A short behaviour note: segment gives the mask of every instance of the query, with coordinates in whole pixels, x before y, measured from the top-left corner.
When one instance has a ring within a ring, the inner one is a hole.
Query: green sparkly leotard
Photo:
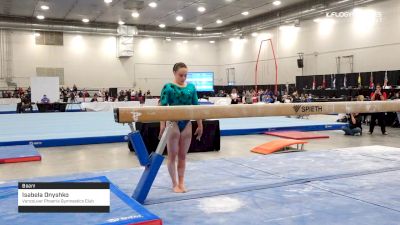
[[[187,84],[186,87],[181,87],[173,83],[167,83],[169,84],[165,84],[162,90],[161,95],[161,99],[160,101],[162,106],[166,106],[191,105],[198,105],[198,98],[196,90],[194,85],[190,83]],[[177,121],[178,126],[181,132],[184,129],[189,121],[185,120],[183,121]]]

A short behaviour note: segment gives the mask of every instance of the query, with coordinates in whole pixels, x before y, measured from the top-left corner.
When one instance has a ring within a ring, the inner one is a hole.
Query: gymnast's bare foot
[[[182,190],[182,193],[186,193],[187,192],[187,188],[186,190],[185,185],[181,184],[177,186]]]
[[[184,192],[178,185],[174,187],[173,190],[175,193],[184,193]]]

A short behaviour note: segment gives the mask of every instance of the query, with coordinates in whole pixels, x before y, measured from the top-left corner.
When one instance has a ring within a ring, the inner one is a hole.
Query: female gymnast
[[[183,193],[187,191],[184,184],[184,176],[186,164],[186,155],[191,144],[192,132],[192,126],[190,121],[186,120],[172,122],[172,127],[167,140],[168,160],[167,165],[169,173],[171,177],[173,191],[177,193]],[[173,82],[165,84],[162,90],[160,104],[164,106],[191,105],[198,105],[198,98],[195,87],[193,84],[186,82],[187,73],[188,71],[187,66],[181,62],[173,65],[174,80]],[[195,132],[196,139],[200,141],[203,131],[202,119],[197,121],[198,126]],[[161,138],[166,126],[166,121],[160,121],[160,133],[159,138]],[[177,166],[176,163],[176,158],[178,158]]]

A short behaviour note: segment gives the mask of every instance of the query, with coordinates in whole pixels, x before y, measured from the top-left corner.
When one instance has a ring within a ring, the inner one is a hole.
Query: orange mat
[[[277,140],[271,141],[256,147],[251,150],[252,152],[262,154],[270,154],[274,152],[278,151],[286,147],[296,144],[300,144],[302,145],[308,143],[308,142],[300,140],[286,139],[279,139]]]
[[[273,132],[266,132],[264,133],[268,135],[275,136],[285,138],[295,139],[297,140],[310,139],[329,138],[329,137],[330,136],[326,135],[317,134],[309,132],[291,131],[277,131]]]

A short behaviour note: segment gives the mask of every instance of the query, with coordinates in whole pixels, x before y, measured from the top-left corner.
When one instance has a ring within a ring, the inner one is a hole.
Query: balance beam
[[[253,117],[276,116],[306,115],[319,114],[357,113],[395,112],[400,112],[400,100],[384,101],[362,102],[358,101],[350,102],[335,102],[313,103],[293,103],[271,104],[243,104],[223,106],[207,105],[183,106],[167,106],[137,107],[122,107],[114,109],[114,113],[115,121],[119,123],[146,122],[168,121],[191,120],[209,119],[232,118]]]

